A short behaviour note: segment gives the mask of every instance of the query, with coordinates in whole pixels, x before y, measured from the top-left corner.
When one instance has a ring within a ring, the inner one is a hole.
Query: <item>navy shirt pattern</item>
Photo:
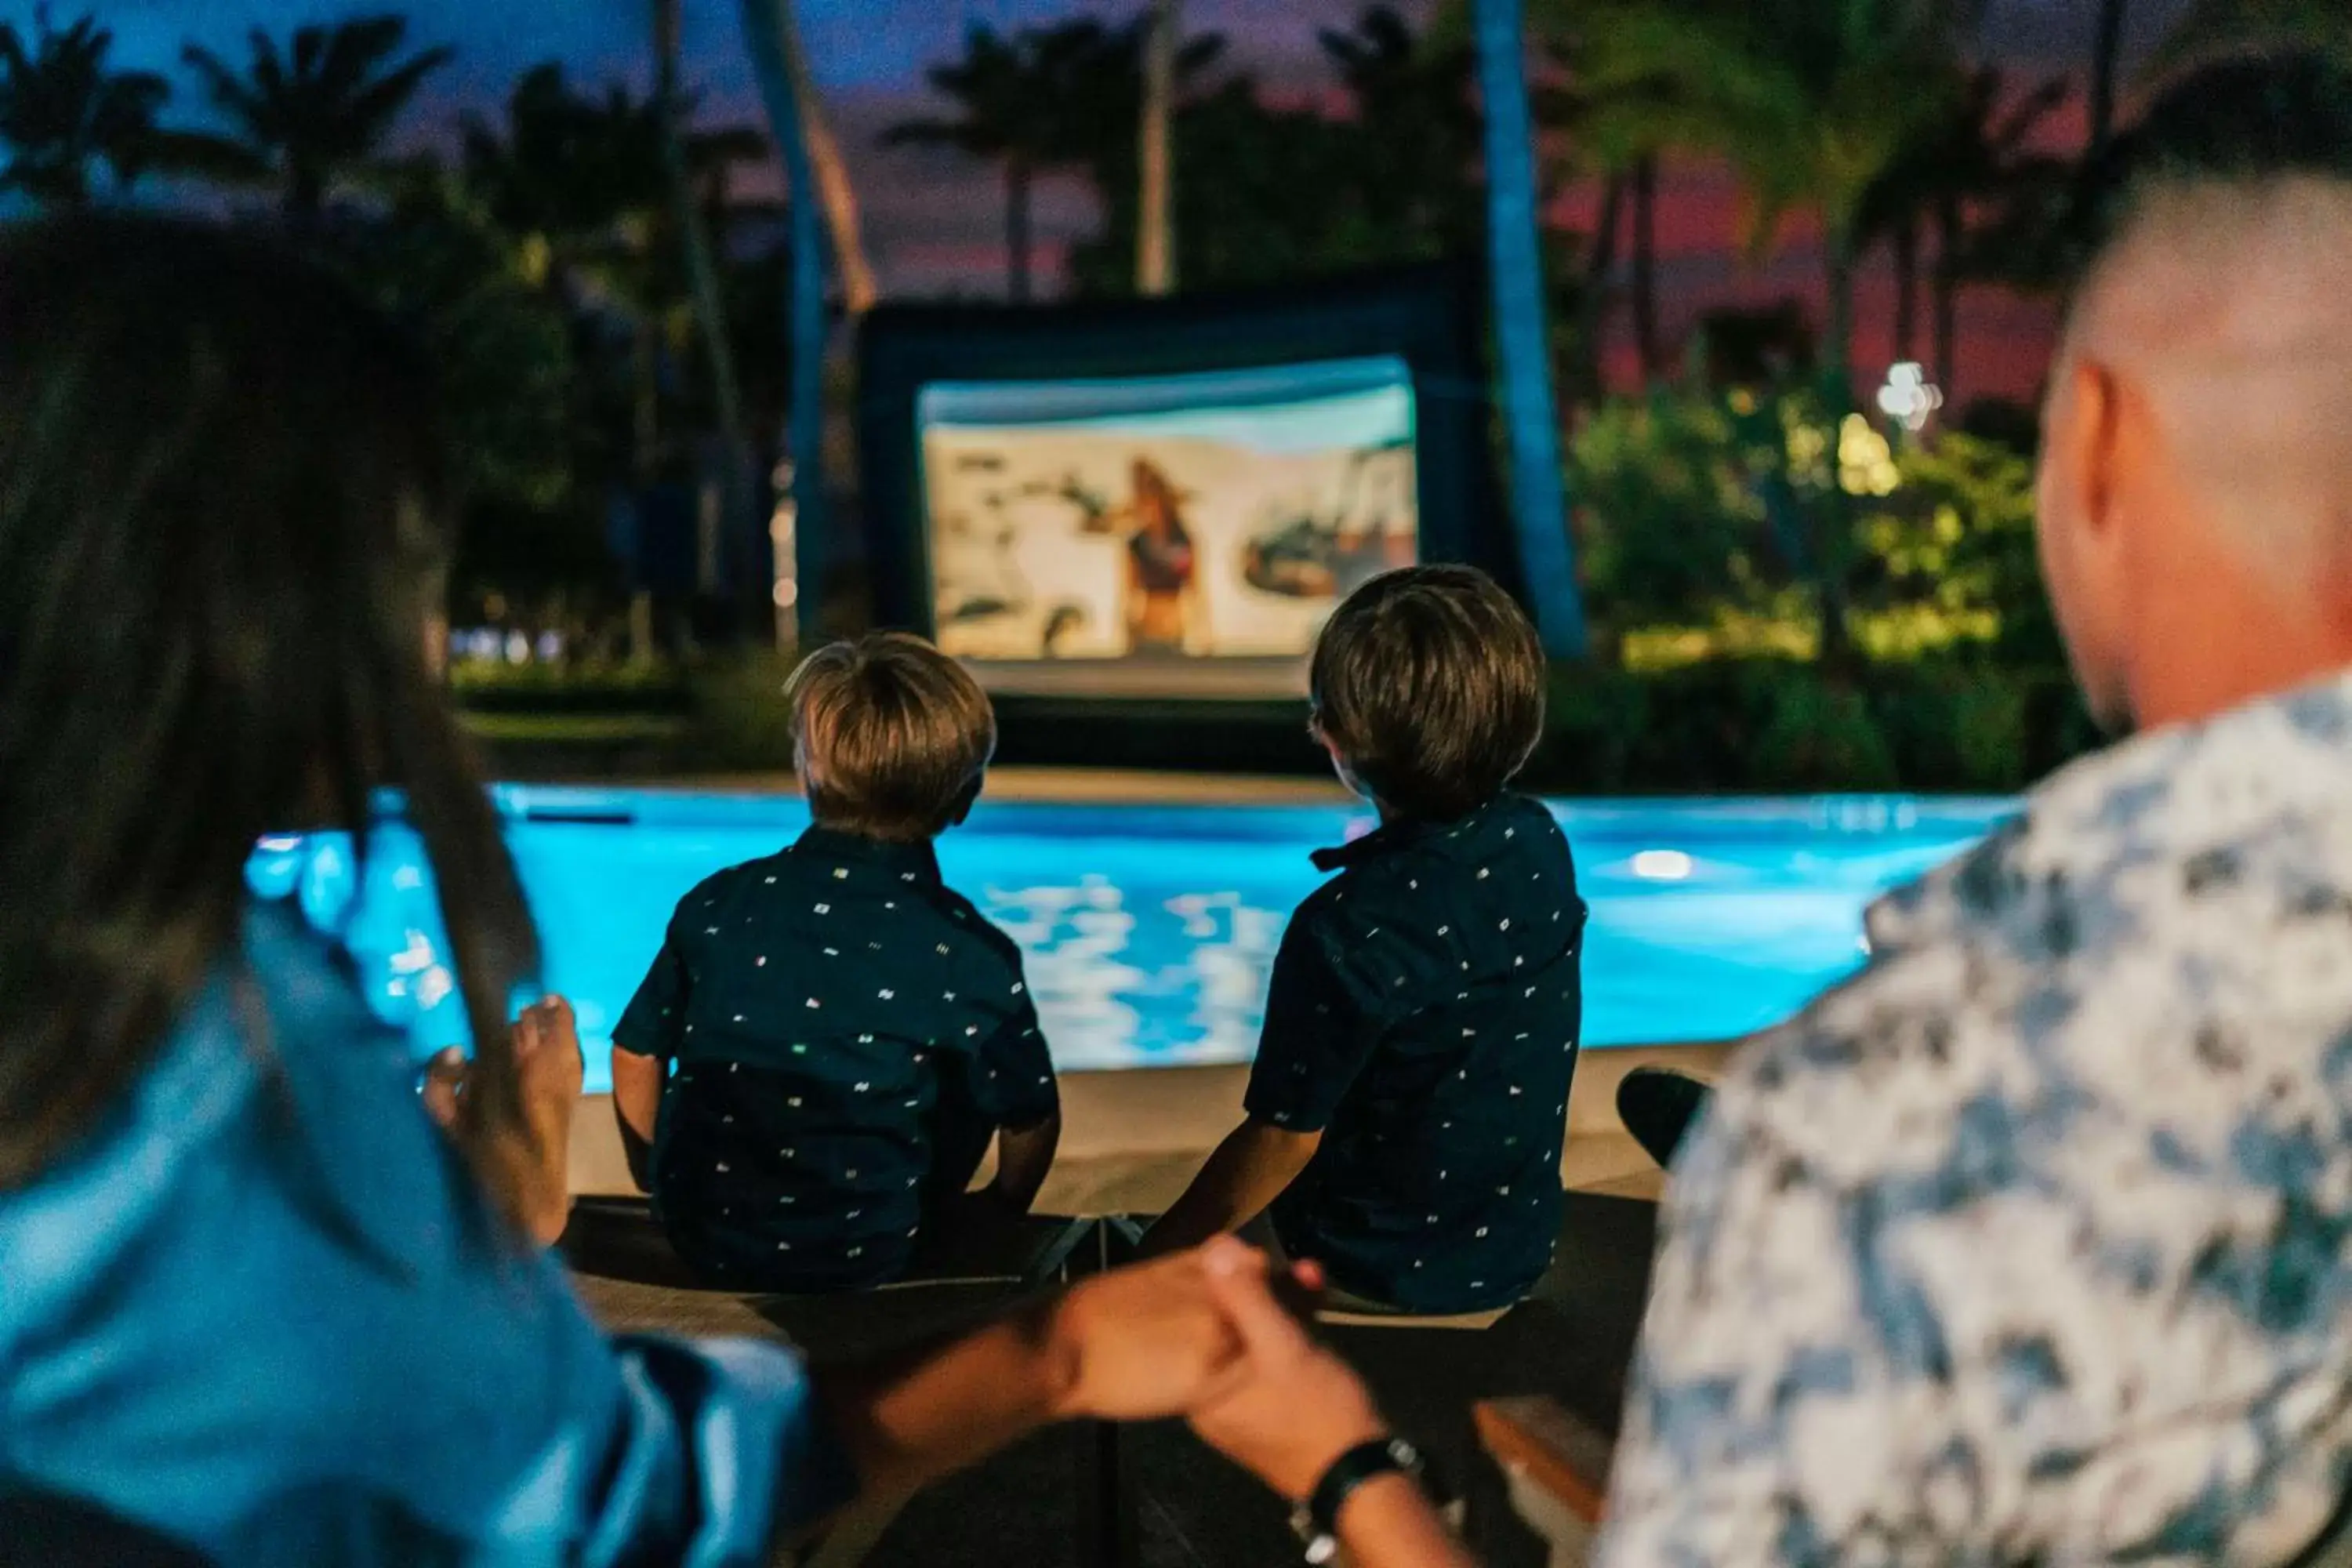
[[[1559,1169],[1580,1021],[1580,957],[1585,916],[1565,835],[1539,802],[1505,795],[1454,824],[1398,823],[1316,857],[1318,868],[1339,872],[1296,911],[1275,959],[1263,1037],[1244,1103],[1252,1118],[1286,1129],[1324,1134],[1312,1163],[1274,1205],[1269,1217],[1286,1250],[1323,1262],[1334,1285],[1356,1295],[1423,1313],[1478,1310],[1518,1300],[1545,1271],[1555,1243],[1562,1205]]]
[[[1677,1159],[1599,1560],[1603,1568],[1785,1563],[2282,1564],[2326,1523],[2352,1474],[2352,675],[2186,726],[2150,732],[2053,776],[2008,830],[1872,909],[1870,966],[1789,1024],[1743,1047]]]
[[[965,1184],[996,1128],[1031,1126],[1057,1112],[1057,1084],[1013,942],[942,881],[929,845],[883,842],[815,826],[782,853],[719,871],[680,901],[661,950],[614,1032],[616,1046],[670,1063],[651,1162],[654,1206],[682,1258],[714,1279],[744,1288],[804,1291],[854,1289],[887,1282],[903,1272],[938,1206]]]

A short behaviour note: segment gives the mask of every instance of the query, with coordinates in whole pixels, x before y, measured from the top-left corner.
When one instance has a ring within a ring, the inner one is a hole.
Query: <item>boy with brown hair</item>
[[[1335,1291],[1365,1308],[1461,1314],[1507,1306],[1523,1297],[1547,1268],[1560,1220],[1559,1158],[1580,1020],[1580,956],[1585,915],[1566,837],[1543,805],[1507,791],[1541,734],[1546,664],[1528,616],[1490,578],[1468,566],[1433,564],[1376,577],[1341,604],[1316,644],[1310,671],[1314,730],[1342,781],[1379,810],[1379,830],[1314,857],[1318,868],[1338,873],[1297,909],[1276,955],[1244,1124],[1227,1138],[1149,1237],[1153,1251],[1181,1248],[1266,1215],[1284,1251],[1321,1262]]]
[[[967,817],[993,751],[996,729],[988,699],[962,667],[912,635],[877,634],[821,648],[800,666],[789,686],[798,765],[814,823],[790,848],[714,874],[681,900],[654,964],[614,1031],[614,1096],[634,1165],[676,1250],[690,1267],[730,1288],[807,1292],[869,1288],[898,1279],[965,1190],[992,1137],[999,1142],[999,1170],[988,1195],[1003,1213],[1025,1214],[1050,1167],[1059,1131],[1057,1087],[1014,943],[941,880],[930,841]]]

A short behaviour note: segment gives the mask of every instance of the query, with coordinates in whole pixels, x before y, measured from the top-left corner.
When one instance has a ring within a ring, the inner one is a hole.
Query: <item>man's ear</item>
[[[2088,541],[2106,544],[2118,520],[2116,504],[2122,479],[2120,469],[2122,388],[2113,369],[2094,358],[2078,358],[2068,370],[2069,385],[2062,404],[2063,417],[2046,437],[2063,444],[2059,468],[2074,489],[2070,509]]]

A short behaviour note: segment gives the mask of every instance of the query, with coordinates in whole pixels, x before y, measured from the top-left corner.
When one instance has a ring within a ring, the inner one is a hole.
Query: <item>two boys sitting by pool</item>
[[[1286,1254],[1319,1260],[1341,1305],[1417,1313],[1464,1313],[1510,1305],[1547,1268],[1560,1218],[1559,1160],[1580,1015],[1579,964],[1584,914],[1565,837],[1542,805],[1507,792],[1542,725],[1544,663],[1528,618],[1486,576],[1465,567],[1431,565],[1378,577],[1342,604],[1318,640],[1310,668],[1315,731],[1342,780],[1380,812],[1378,830],[1314,858],[1332,877],[1294,915],[1276,958],[1244,1121],[1146,1239],[1169,1250],[1260,1220]],[[790,695],[814,827],[782,854],[718,873],[680,903],[663,950],[615,1031],[615,1105],[666,1230],[683,1258],[719,1285],[797,1291],[866,1288],[902,1276],[926,1234],[946,1227],[992,1135],[1000,1142],[993,1205],[1024,1213],[1046,1176],[1059,1127],[1054,1075],[1013,943],[940,881],[929,841],[970,811],[993,745],[993,717],[971,677],[918,638],[886,635],[821,650],[796,675]]]

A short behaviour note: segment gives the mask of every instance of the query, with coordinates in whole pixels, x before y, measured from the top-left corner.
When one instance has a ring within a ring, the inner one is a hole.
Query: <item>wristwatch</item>
[[[1428,1482],[1427,1466],[1418,1447],[1402,1437],[1391,1436],[1364,1442],[1341,1453],[1328,1467],[1303,1503],[1293,1510],[1290,1523],[1305,1547],[1305,1561],[1317,1568],[1332,1561],[1339,1551],[1337,1519],[1345,1502],[1361,1484],[1383,1474],[1402,1473],[1426,1489]]]

